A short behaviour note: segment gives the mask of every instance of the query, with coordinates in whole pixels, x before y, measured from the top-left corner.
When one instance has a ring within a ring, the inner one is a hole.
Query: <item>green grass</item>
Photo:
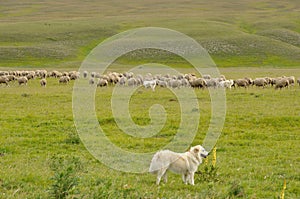
[[[241,2],[233,1],[225,1],[218,0],[213,2],[190,0],[181,1],[177,0],[170,0],[162,2],[157,0],[149,2],[128,0],[124,2],[119,0],[109,1],[84,1],[73,0],[61,1],[47,1],[40,3],[32,0],[22,1],[14,0],[0,3],[0,53],[0,67],[52,67],[73,68],[78,67],[89,51],[104,39],[131,28],[150,26],[155,26],[173,29],[184,33],[198,41],[201,45],[205,47],[220,67],[234,67],[238,66],[255,67],[265,66],[282,67],[298,67],[300,58],[299,39],[300,27],[298,7],[298,2],[294,0],[283,1],[275,0],[254,1],[246,0]],[[187,64],[176,58],[175,61],[172,56],[158,61],[171,61],[182,67]],[[130,59],[126,56],[123,62],[130,63]]]
[[[41,88],[37,80],[30,81],[28,86],[0,86],[0,198],[50,198],[61,187],[68,192],[70,198],[224,198],[240,196],[244,198],[278,198],[283,186],[284,178],[287,182],[286,198],[298,198],[300,194],[299,136],[300,90],[299,86],[281,90],[253,88],[227,91],[227,106],[225,126],[217,145],[217,176],[209,180],[205,180],[200,173],[195,176],[195,186],[184,186],[179,175],[169,174],[169,183],[155,186],[155,177],[147,173],[143,174],[124,173],[110,169],[92,157],[78,138],[73,119],[72,106],[72,83],[68,85],[59,85],[56,79],[48,79],[48,88]],[[149,26],[168,28],[179,31],[195,39],[209,52],[223,74],[228,78],[257,77],[291,75],[300,78],[300,46],[299,42],[300,26],[299,2],[295,0],[280,1],[276,0],[212,1],[196,0],[136,1],[132,0],[94,1],[67,0],[62,1],[9,0],[0,2],[0,70],[20,70],[40,68],[54,69],[62,71],[76,70],[89,52],[103,40],[128,29]],[[136,152],[156,151],[172,140],[180,123],[180,113],[176,96],[166,89],[158,88],[155,93],[141,87],[132,97],[130,103],[130,109],[134,123],[146,126],[150,121],[148,110],[154,103],[163,104],[168,117],[163,129],[153,138],[134,138],[123,133],[116,124],[110,108],[110,98],[113,87],[96,89],[96,111],[98,120],[109,139],[116,145],[126,150]],[[196,72],[186,61],[179,57],[162,51],[144,50],[123,55],[108,70],[123,72],[133,66],[150,62],[166,64],[185,73]],[[197,97],[200,107],[201,118],[199,122],[199,128],[193,144],[201,144],[209,125],[211,110],[208,90],[196,90]],[[61,157],[65,159],[65,163],[54,169],[50,166]],[[77,160],[83,168],[75,169],[72,160]],[[72,184],[70,189],[59,185],[67,185]],[[204,164],[198,169],[204,173]]]
[[[11,85],[10,87],[1,86],[0,99],[1,116],[0,121],[0,166],[0,198],[48,198],[59,181],[52,181],[59,178],[58,174],[69,175],[64,169],[52,170],[53,157],[78,158],[83,169],[70,171],[72,177],[68,180],[77,179],[72,183],[77,184],[70,192],[69,197],[76,197],[97,198],[105,196],[109,198],[211,198],[224,198],[236,192],[241,192],[243,198],[277,198],[280,194],[285,178],[287,182],[287,189],[285,193],[287,198],[297,198],[300,192],[299,169],[299,137],[300,87],[296,86],[289,89],[277,90],[270,88],[263,89],[257,88],[227,90],[227,111],[225,125],[220,138],[217,143],[217,177],[204,181],[199,173],[195,178],[196,186],[184,186],[179,175],[169,174],[169,183],[155,186],[155,176],[147,173],[143,174],[124,173],[110,169],[93,158],[78,139],[76,129],[73,122],[72,107],[72,82],[68,85],[59,85],[56,79],[48,79],[48,84],[46,88],[40,88],[38,80],[29,81],[28,86]],[[110,109],[110,98],[113,87],[107,88],[97,88],[96,97],[96,110],[99,122],[106,134],[113,143],[123,149],[136,152],[156,151],[169,142],[175,134],[180,122],[178,103],[175,96],[167,89],[159,88],[154,92],[141,88],[131,97],[130,109],[133,120],[138,124],[146,126],[149,122],[148,110],[155,103],[162,104],[166,110],[168,117],[165,125],[161,132],[152,138],[133,138],[123,133],[116,125]],[[278,69],[224,68],[220,70],[228,78],[235,78],[247,76],[253,77],[291,75],[300,76],[300,69]],[[202,143],[209,124],[211,110],[208,90],[196,90],[201,116],[198,132],[192,144]],[[198,170],[204,171],[203,164]],[[190,71],[185,67],[182,71]]]

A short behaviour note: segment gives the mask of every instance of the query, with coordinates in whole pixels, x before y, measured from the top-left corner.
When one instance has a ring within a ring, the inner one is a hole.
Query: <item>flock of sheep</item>
[[[151,88],[154,92],[156,86],[162,87],[175,88],[191,87],[196,88],[220,88],[244,87],[246,88],[250,86],[262,87],[273,86],[277,89],[281,89],[298,83],[300,87],[300,78],[296,80],[294,76],[286,77],[285,76],[272,78],[270,77],[257,78],[253,79],[247,77],[239,79],[226,79],[224,75],[213,79],[210,75],[204,75],[201,77],[197,77],[193,74],[166,75],[158,74],[154,75],[150,73],[143,76],[138,74],[137,76],[131,72],[120,73],[116,72],[110,72],[104,75],[99,74],[95,72],[90,72],[84,71],[82,75],[78,71],[60,72],[56,70],[51,71],[43,70],[27,71],[0,71],[0,83],[9,86],[10,82],[18,82],[19,85],[27,85],[28,81],[38,78],[40,79],[40,85],[44,87],[47,85],[47,78],[57,78],[59,84],[66,84],[73,80],[80,78],[88,79],[89,84],[103,87],[110,85],[129,86],[140,86],[142,85],[147,88]]]

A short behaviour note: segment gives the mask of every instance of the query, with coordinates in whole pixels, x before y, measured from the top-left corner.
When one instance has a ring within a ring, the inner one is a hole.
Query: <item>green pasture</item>
[[[195,177],[195,186],[187,186],[182,183],[181,176],[170,174],[168,184],[155,185],[155,176],[147,173],[141,174],[126,173],[114,170],[95,159],[84,146],[78,136],[74,123],[72,108],[73,82],[61,86],[55,78],[47,78],[48,84],[46,88],[40,87],[38,79],[29,81],[28,86],[19,86],[15,83],[10,83],[10,88],[0,84],[0,198],[194,198],[279,198],[286,180],[285,198],[299,198],[300,192],[299,124],[300,120],[300,88],[297,84],[287,89],[277,90],[271,87],[265,88],[239,88],[226,91],[226,118],[222,133],[217,143],[217,167],[211,170],[211,157],[206,165],[201,165]],[[129,29],[143,27],[157,27],[168,28],[184,33],[199,42],[209,53],[220,70],[228,79],[264,77],[293,76],[300,77],[300,9],[298,0],[239,0],[217,0],[213,1],[197,0],[138,0],[85,1],[79,0],[47,0],[43,1],[27,0],[0,1],[0,70],[30,70],[41,69],[65,71],[77,70],[90,51],[105,39]],[[125,150],[139,153],[159,150],[172,140],[180,123],[180,108],[176,97],[169,89],[157,88],[155,92],[141,87],[132,96],[129,105],[131,116],[134,122],[139,125],[146,125],[150,124],[149,109],[154,104],[161,104],[166,110],[167,120],[161,131],[151,138],[134,138],[124,133],[118,128],[111,110],[111,97],[114,87],[110,86],[106,88],[97,88],[95,98],[95,110],[99,123],[112,143]],[[132,67],[147,63],[160,63],[170,66],[183,73],[194,73],[195,71],[185,60],[173,54],[160,50],[146,49],[126,54],[119,58],[110,66],[109,71],[124,72]],[[201,144],[207,131],[211,117],[211,101],[208,90],[195,90],[200,108],[193,110],[200,112],[199,128],[192,145]]]
[[[71,68],[78,67],[85,56],[100,42],[109,37],[126,30],[133,28],[154,26],[173,29],[181,32],[195,39],[209,52],[219,67],[235,67],[239,66],[246,67],[298,67],[300,58],[299,39],[300,24],[299,17],[299,3],[295,0],[282,1],[276,0],[252,1],[248,0],[238,1],[223,1],[219,0],[213,1],[194,0],[140,1],[129,0],[125,1],[118,0],[108,1],[83,1],[75,0],[38,2],[31,0],[22,1],[13,0],[0,2],[0,67],[67,67]],[[185,63],[179,59],[174,59],[170,54],[158,61],[173,62],[178,67],[186,67]],[[128,56],[124,58],[123,62],[130,62],[137,57]]]
[[[288,185],[285,191],[286,198],[297,198],[300,192],[299,187],[299,138],[300,86],[293,86],[287,89],[277,90],[273,88],[239,88],[226,91],[226,120],[221,136],[217,143],[217,170],[215,175],[204,177],[204,164],[199,167],[200,173],[196,174],[195,180],[196,186],[187,186],[183,184],[179,175],[170,174],[168,183],[155,186],[155,176],[147,173],[141,174],[125,173],[113,170],[96,160],[85,148],[78,137],[73,121],[72,108],[72,98],[73,82],[67,85],[59,85],[57,79],[49,78],[47,88],[40,87],[38,79],[30,81],[27,86],[19,86],[13,83],[9,87],[1,86],[0,99],[1,105],[0,130],[0,162],[1,166],[0,175],[0,198],[41,198],[58,197],[59,190],[68,190],[67,198],[238,198],[279,198],[285,179]],[[131,98],[129,106],[131,116],[136,124],[143,125],[149,124],[149,109],[154,104],[160,104],[165,108],[167,115],[167,120],[161,132],[151,138],[134,138],[122,132],[116,124],[110,108],[112,91],[114,87],[110,86],[106,88],[96,88],[96,111],[99,123],[111,142],[125,150],[141,153],[158,150],[170,141],[177,131],[180,121],[180,108],[176,97],[169,89],[157,88],[155,92],[141,87],[134,94]],[[252,77],[290,75],[300,76],[299,69],[284,70],[280,69],[259,69],[243,68],[237,69],[227,68],[220,71],[228,78],[235,78],[247,76]],[[196,91],[201,116],[197,133],[195,139],[191,145],[201,144],[209,126],[211,110],[211,104],[208,90],[197,90]],[[66,188],[59,189],[59,184],[71,185],[70,191]]]

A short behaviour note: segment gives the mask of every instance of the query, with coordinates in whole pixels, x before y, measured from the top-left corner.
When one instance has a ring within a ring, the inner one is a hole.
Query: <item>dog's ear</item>
[[[199,154],[199,149],[198,148],[194,148],[193,151],[193,152],[197,154],[198,152]]]

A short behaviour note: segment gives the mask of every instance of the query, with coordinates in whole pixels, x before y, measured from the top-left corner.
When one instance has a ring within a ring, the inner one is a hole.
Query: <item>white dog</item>
[[[165,150],[157,152],[153,157],[150,165],[149,172],[157,175],[156,183],[158,186],[162,177],[163,177],[165,182],[167,182],[167,171],[170,170],[175,173],[182,174],[182,179],[185,184],[189,183],[194,186],[194,174],[197,170],[199,165],[202,163],[202,158],[207,158],[208,152],[200,145],[196,145],[198,146],[191,147],[189,151],[184,153],[177,153],[169,150]]]
[[[155,90],[156,84],[156,80],[145,80],[143,83],[144,87],[147,88],[151,88],[154,92]]]

